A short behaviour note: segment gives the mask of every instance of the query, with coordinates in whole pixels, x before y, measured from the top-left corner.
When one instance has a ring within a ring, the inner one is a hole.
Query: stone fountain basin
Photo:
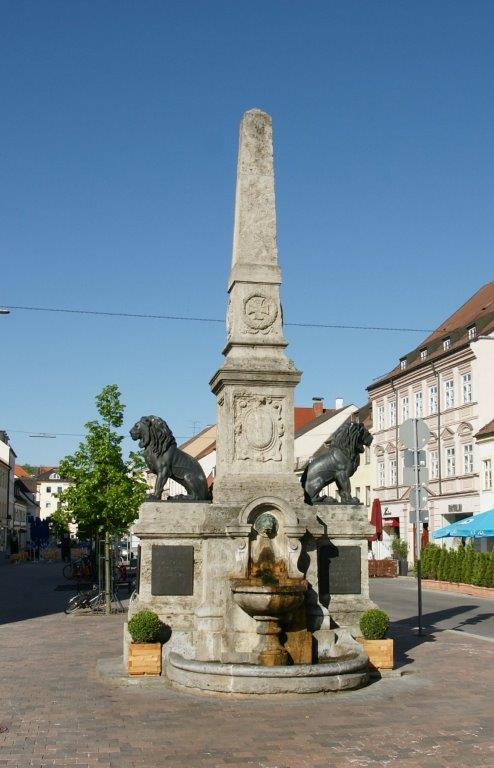
[[[277,617],[290,612],[299,607],[303,602],[308,585],[307,581],[300,579],[284,579],[280,584],[262,584],[261,579],[243,578],[231,580],[231,588],[235,602],[247,613],[252,617],[258,616]]]

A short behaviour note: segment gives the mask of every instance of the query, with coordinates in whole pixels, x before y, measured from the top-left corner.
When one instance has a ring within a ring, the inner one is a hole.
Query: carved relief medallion
[[[258,294],[254,294],[245,299],[244,304],[244,323],[249,328],[247,332],[255,334],[260,333],[266,334],[276,320],[278,313],[278,308],[276,302],[269,297]]]
[[[282,461],[282,439],[284,432],[282,409],[283,398],[257,395],[236,395],[234,403],[234,433],[235,437],[234,454],[236,459],[243,460],[249,459],[262,462],[271,461]]]

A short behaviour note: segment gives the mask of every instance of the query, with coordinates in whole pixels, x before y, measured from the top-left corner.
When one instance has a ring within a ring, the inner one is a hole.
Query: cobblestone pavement
[[[251,768],[369,768],[376,766],[408,768],[494,767],[493,683],[494,679],[494,643],[440,631],[419,645],[408,629],[398,625],[398,660],[404,671],[403,677],[377,681],[364,690],[328,696],[254,701],[207,698],[176,693],[157,680],[150,685],[113,683],[97,675],[97,659],[117,656],[121,650],[123,616],[66,616],[60,611],[70,594],[53,590],[62,580],[59,564],[0,566],[0,723],[9,729],[0,736],[0,766],[61,766],[137,768],[213,768],[240,767]]]

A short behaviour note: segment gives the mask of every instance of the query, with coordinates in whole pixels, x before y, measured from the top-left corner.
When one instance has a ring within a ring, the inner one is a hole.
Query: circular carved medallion
[[[271,298],[257,294],[247,297],[244,303],[244,319],[246,324],[255,331],[268,329],[274,322],[278,313],[278,309],[276,304]]]

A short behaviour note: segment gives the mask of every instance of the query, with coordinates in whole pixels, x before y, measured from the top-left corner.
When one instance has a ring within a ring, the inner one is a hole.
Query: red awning
[[[372,505],[370,522],[375,528],[375,533],[368,537],[370,541],[378,541],[382,540],[383,521],[382,518],[381,504],[379,499],[374,499]]]

